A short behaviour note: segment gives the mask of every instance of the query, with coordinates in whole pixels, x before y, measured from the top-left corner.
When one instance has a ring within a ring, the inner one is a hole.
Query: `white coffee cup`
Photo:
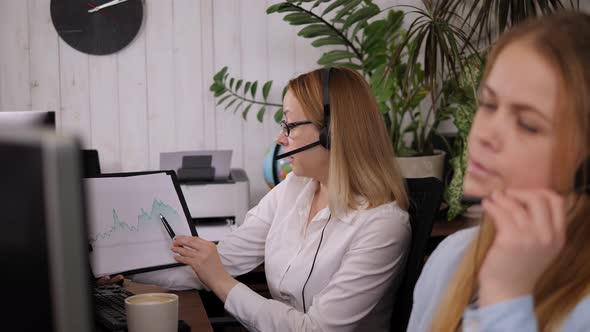
[[[178,328],[178,295],[167,293],[145,293],[131,296],[125,299],[125,303],[128,329],[129,332],[177,332]]]

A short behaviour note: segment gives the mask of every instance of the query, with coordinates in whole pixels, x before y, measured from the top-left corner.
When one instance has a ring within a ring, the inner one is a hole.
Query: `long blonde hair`
[[[331,107],[330,128],[329,202],[330,210],[337,214],[344,213],[349,209],[358,209],[363,202],[358,200],[359,196],[367,200],[369,209],[394,200],[402,208],[407,210],[408,200],[403,179],[395,161],[393,148],[389,141],[385,126],[376,101],[368,85],[362,76],[352,69],[335,67],[331,69],[329,87],[330,103]],[[302,106],[304,115],[319,128],[324,127],[324,113],[322,101],[322,68],[299,76],[289,82],[288,86]]]
[[[515,42],[522,42],[530,45],[553,66],[560,76],[562,87],[560,95],[559,108],[560,115],[557,120],[557,148],[554,155],[553,168],[554,189],[561,191],[572,191],[574,174],[580,166],[580,156],[573,147],[580,144],[580,138],[586,150],[590,143],[590,15],[571,12],[562,12],[527,22],[512,29],[498,40],[491,53],[484,74],[483,82],[492,68],[499,54],[508,45]],[[536,283],[533,293],[536,317],[541,331],[557,330],[569,312],[586,296],[590,293],[590,233],[590,198],[586,195],[581,195],[576,201],[567,216],[569,222],[566,237],[566,244],[559,256],[547,269]],[[478,287],[478,274],[483,261],[494,239],[495,231],[491,221],[485,216],[479,233],[469,247],[441,302],[431,327],[431,331],[453,331],[457,329],[464,311]],[[587,183],[588,175],[584,170],[584,183]],[[583,154],[588,155],[588,149]]]

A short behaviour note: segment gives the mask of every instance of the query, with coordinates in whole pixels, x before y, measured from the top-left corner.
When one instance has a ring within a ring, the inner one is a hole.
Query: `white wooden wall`
[[[265,10],[274,0],[146,0],[144,25],[130,46],[113,55],[105,56],[88,56],[71,48],[59,38],[52,24],[50,14],[50,0],[0,0],[0,110],[53,110],[57,112],[58,131],[77,133],[82,139],[85,147],[98,149],[104,172],[158,169],[160,152],[196,149],[233,149],[232,167],[245,168],[251,181],[251,204],[256,204],[268,190],[262,176],[262,160],[279,130],[269,111],[262,124],[255,120],[256,111],[252,111],[247,122],[240,115],[217,109],[212,94],[208,91],[214,73],[227,64],[233,76],[262,81],[273,79],[275,88],[270,100],[280,101],[280,89],[290,78],[314,68],[321,52],[310,46],[309,40],[297,37],[295,28],[284,22],[280,14],[266,15]],[[418,5],[420,0],[378,0],[381,9],[400,3]]]
[[[127,47],[116,54],[105,56],[90,56],[76,51],[60,39],[51,23],[50,0],[0,0],[0,111],[15,110],[52,110],[57,112],[58,131],[79,134],[85,147],[99,149],[102,169],[107,172],[158,169],[160,152],[199,149],[233,149],[232,167],[245,168],[251,180],[251,204],[255,204],[268,190],[262,175],[263,158],[278,133],[278,128],[268,111],[263,123],[256,122],[256,111],[251,111],[247,122],[243,120],[240,112],[234,115],[231,110],[216,109],[213,95],[208,91],[214,73],[224,66],[229,66],[231,75],[251,80],[274,80],[274,88],[270,100],[280,102],[280,89],[293,76],[315,68],[320,51],[310,46],[309,41],[297,37],[295,29],[282,21],[280,15],[265,15],[266,7],[278,1],[214,0],[145,0],[145,21],[136,39]]]

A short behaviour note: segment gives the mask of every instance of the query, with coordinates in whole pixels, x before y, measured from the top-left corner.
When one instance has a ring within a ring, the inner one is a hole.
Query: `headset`
[[[324,127],[320,129],[319,140],[321,146],[328,150],[330,149],[330,125],[331,117],[330,96],[329,92],[330,76],[332,69],[331,67],[327,67],[322,70],[322,83],[323,99],[324,121]]]
[[[304,313],[306,313],[305,294],[305,288],[310,278],[314,268],[317,256],[318,256],[319,250],[320,249],[324,234],[324,232],[331,218],[331,212],[326,223],[323,227],[322,230],[319,243],[315,253],[314,258],[312,262],[311,268],[307,278],[302,288],[302,300]]]
[[[318,141],[314,142],[292,151],[275,156],[274,160],[278,160],[312,148],[319,145],[323,147],[328,150],[330,149],[330,123],[331,117],[330,100],[329,87],[330,81],[331,67],[323,68],[321,73],[322,79],[323,108],[324,112],[324,126],[320,130],[319,137]]]

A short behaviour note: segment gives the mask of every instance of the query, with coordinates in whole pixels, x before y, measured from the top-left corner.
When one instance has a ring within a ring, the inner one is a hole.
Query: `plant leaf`
[[[233,78],[230,79],[230,83],[229,86],[231,90],[233,87],[233,86],[235,79]]]
[[[220,105],[226,100],[231,97],[233,96],[230,94],[228,94],[224,96],[218,100],[217,104],[218,106]]]
[[[229,67],[225,66],[218,72],[213,76],[214,81],[221,81],[222,79],[225,75]]]
[[[329,65],[339,60],[356,58],[355,54],[348,51],[340,50],[335,50],[324,53],[318,61],[318,64],[325,66]]]
[[[300,36],[306,38],[312,38],[320,36],[337,36],[337,34],[328,26],[324,24],[313,24],[305,27],[298,32],[298,36]]]
[[[339,37],[323,37],[315,40],[310,44],[315,47],[319,47],[327,45],[346,45],[346,42],[344,41]]]
[[[375,70],[373,74],[370,79],[370,85],[373,92],[378,102],[383,103],[389,101],[394,93],[394,79],[387,79],[386,72],[386,66],[387,65],[383,64]]]
[[[279,108],[275,113],[274,115],[274,119],[276,123],[280,123],[283,117],[283,108]]]
[[[349,1],[347,0],[337,0],[331,4],[323,11],[321,15],[322,17],[325,15],[338,7],[343,5]]]
[[[329,0],[317,0],[314,4],[310,9],[311,10],[312,10],[318,6],[322,3],[331,1]]]
[[[263,119],[265,111],[265,107],[263,105],[258,112],[257,115],[257,117],[258,121],[262,123],[263,121]]]
[[[379,43],[385,43],[384,35],[387,27],[385,21],[381,20],[377,20],[367,25],[363,31],[365,35],[365,38],[361,46],[366,50],[371,49],[375,45]]]
[[[418,154],[416,150],[405,146],[406,145],[401,144],[397,147],[396,151],[396,155],[399,157],[412,157],[417,155]]]
[[[416,131],[419,127],[420,124],[419,123],[417,120],[414,120],[414,121],[405,127],[403,131],[402,131],[403,133],[412,132]]]
[[[332,20],[333,21],[338,21],[344,16],[349,13],[352,9],[362,2],[362,0],[349,0],[345,6],[341,9],[340,10]]]
[[[349,62],[334,62],[329,65],[336,67],[345,67],[350,68],[356,70],[362,70],[363,68],[362,66],[355,63]]]
[[[371,6],[364,7],[358,10],[349,16],[342,27],[343,30],[346,30],[354,24],[362,20],[364,20],[372,17],[378,14],[379,12],[379,8],[375,5],[369,5]]]
[[[244,102],[244,100],[241,100],[236,106],[234,109],[234,113],[236,113],[239,108]]]
[[[230,107],[237,101],[240,100],[236,98],[236,99],[231,100],[225,107],[224,110],[226,110]]]
[[[294,12],[303,10],[299,7],[291,4],[284,6],[278,9],[277,13]]]
[[[272,5],[267,8],[266,11],[267,14],[271,14],[276,12],[280,13],[292,11],[299,11],[299,8],[291,4],[282,2],[278,4]]]
[[[214,82],[210,87],[210,91],[213,92],[215,92],[221,88],[225,86],[222,83],[218,82]]]
[[[366,22],[371,18],[364,18],[366,19],[362,19],[357,22],[355,27],[353,31],[350,35],[351,36],[353,36],[353,38],[358,39],[358,32],[366,27],[368,23]]]
[[[262,89],[263,99],[266,101],[268,97],[270,89],[271,89],[273,80],[269,80],[271,81],[268,81],[264,84]]]
[[[219,97],[224,94],[227,90],[226,90],[225,86],[221,86],[219,87],[218,88],[218,89],[214,91],[214,95],[215,97]]]
[[[244,110],[243,109],[242,116],[244,120],[247,120],[247,115],[249,111],[253,104],[248,104]]]
[[[248,80],[245,84],[244,89],[244,96],[249,92],[251,84],[253,84],[249,81]]]
[[[277,12],[281,6],[285,6],[284,5],[283,3],[278,3],[280,4],[276,4],[269,6],[266,10],[266,14],[271,14]]]
[[[463,183],[465,168],[464,162],[461,161],[466,159],[466,153],[467,149],[464,149],[465,155],[465,159],[463,159],[463,156],[455,156],[450,160],[450,164],[453,170],[453,176],[450,182],[445,191],[445,200],[449,206],[449,209],[447,213],[447,219],[452,220],[465,211],[466,207],[461,205],[461,198],[463,191]]]
[[[288,22],[292,25],[300,25],[316,23],[320,23],[321,21],[316,17],[306,12],[296,12],[286,15],[283,19],[283,20]]]
[[[253,99],[254,97],[255,99],[255,96],[257,88],[258,82],[256,81],[254,81],[250,88],[251,94]]]
[[[241,79],[237,81],[236,86],[234,91],[238,91],[240,88],[243,82],[243,80]]]

